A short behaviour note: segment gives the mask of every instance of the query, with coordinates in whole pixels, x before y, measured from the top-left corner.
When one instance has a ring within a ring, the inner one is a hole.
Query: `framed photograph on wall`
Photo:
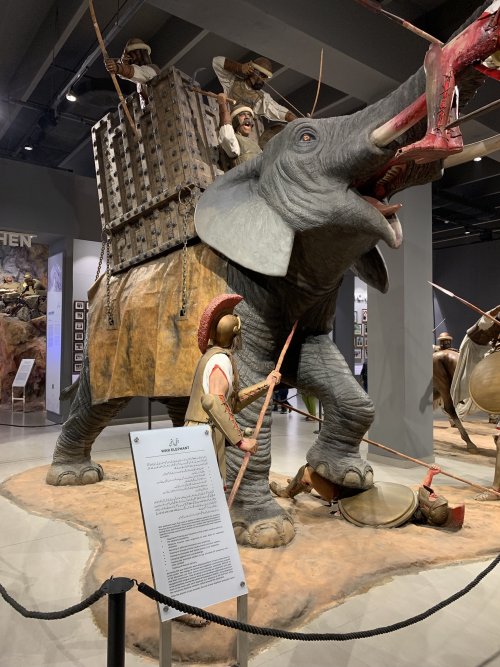
[[[73,372],[76,373],[80,373],[82,370],[83,364],[81,363],[74,363],[73,366]]]
[[[362,309],[362,322],[365,323],[367,322],[367,309]]]
[[[362,358],[362,352],[361,348],[355,348],[354,351],[354,359],[357,360],[361,360]]]
[[[84,302],[82,301],[76,301],[75,300],[74,305],[75,310],[84,310]]]
[[[82,321],[76,321],[74,324],[75,331],[83,330],[84,328],[84,322]]]
[[[357,336],[362,335],[362,324],[360,323],[354,323],[354,335]]]
[[[83,351],[83,346],[84,346],[83,342],[75,342],[74,345],[74,350],[77,351]]]
[[[84,311],[75,311],[74,315],[74,319],[77,320],[83,320],[84,318]]]
[[[362,336],[356,336],[355,339],[355,347],[358,348],[362,348],[364,344],[364,337]]]
[[[84,340],[84,336],[83,332],[75,332],[74,336],[74,340],[77,341],[82,341]]]
[[[367,336],[367,323],[363,323],[365,324],[362,324],[362,328],[361,335],[366,336]]]
[[[81,352],[77,352],[75,353],[74,354],[74,361],[77,362],[83,362],[83,353]]]
[[[354,323],[357,323],[358,314],[356,310],[354,312]]]

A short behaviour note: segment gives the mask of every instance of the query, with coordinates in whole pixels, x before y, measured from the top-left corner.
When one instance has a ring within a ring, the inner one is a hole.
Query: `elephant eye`
[[[311,132],[307,131],[302,133],[300,137],[300,141],[305,142],[309,142],[314,141],[316,140],[316,136]]]

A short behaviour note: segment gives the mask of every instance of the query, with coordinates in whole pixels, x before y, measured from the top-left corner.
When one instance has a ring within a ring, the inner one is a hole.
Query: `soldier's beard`
[[[257,91],[262,89],[264,85],[264,83],[261,79],[258,80],[251,84],[251,86],[254,90],[258,90]]]

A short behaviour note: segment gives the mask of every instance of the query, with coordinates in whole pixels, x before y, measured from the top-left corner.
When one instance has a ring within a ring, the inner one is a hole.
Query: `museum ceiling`
[[[316,93],[321,48],[324,52],[323,77],[315,117],[349,114],[384,96],[418,68],[427,50],[427,42],[393,22],[362,7],[353,0],[230,0],[93,0],[110,56],[118,58],[127,39],[138,35],[152,46],[153,61],[162,68],[174,65],[194,78],[204,90],[220,91],[211,66],[212,56],[221,55],[243,61],[257,54],[264,54],[274,62],[273,88],[304,114],[311,111]],[[3,0],[0,10],[0,157],[67,170],[92,177],[94,171],[89,128],[117,103],[116,93],[104,66],[88,10],[88,0]],[[433,186],[433,243],[435,248],[482,242],[500,238],[500,151],[481,160],[447,169],[442,179]],[[477,0],[383,0],[380,5],[443,40],[481,3]],[[500,109],[463,124],[462,130],[467,144],[500,133]],[[489,80],[467,109],[467,112],[500,98],[500,82]],[[134,91],[134,85],[120,79],[124,94]],[[68,102],[66,94],[71,88],[78,99]]]

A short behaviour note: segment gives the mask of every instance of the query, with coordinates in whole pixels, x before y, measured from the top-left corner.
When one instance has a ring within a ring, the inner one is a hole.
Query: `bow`
[[[139,135],[118,82],[115,74],[110,72],[110,75],[128,121],[137,139],[139,140]],[[93,0],[89,0],[89,9],[99,45],[104,58],[106,59],[109,57],[97,20],[93,4]]]

